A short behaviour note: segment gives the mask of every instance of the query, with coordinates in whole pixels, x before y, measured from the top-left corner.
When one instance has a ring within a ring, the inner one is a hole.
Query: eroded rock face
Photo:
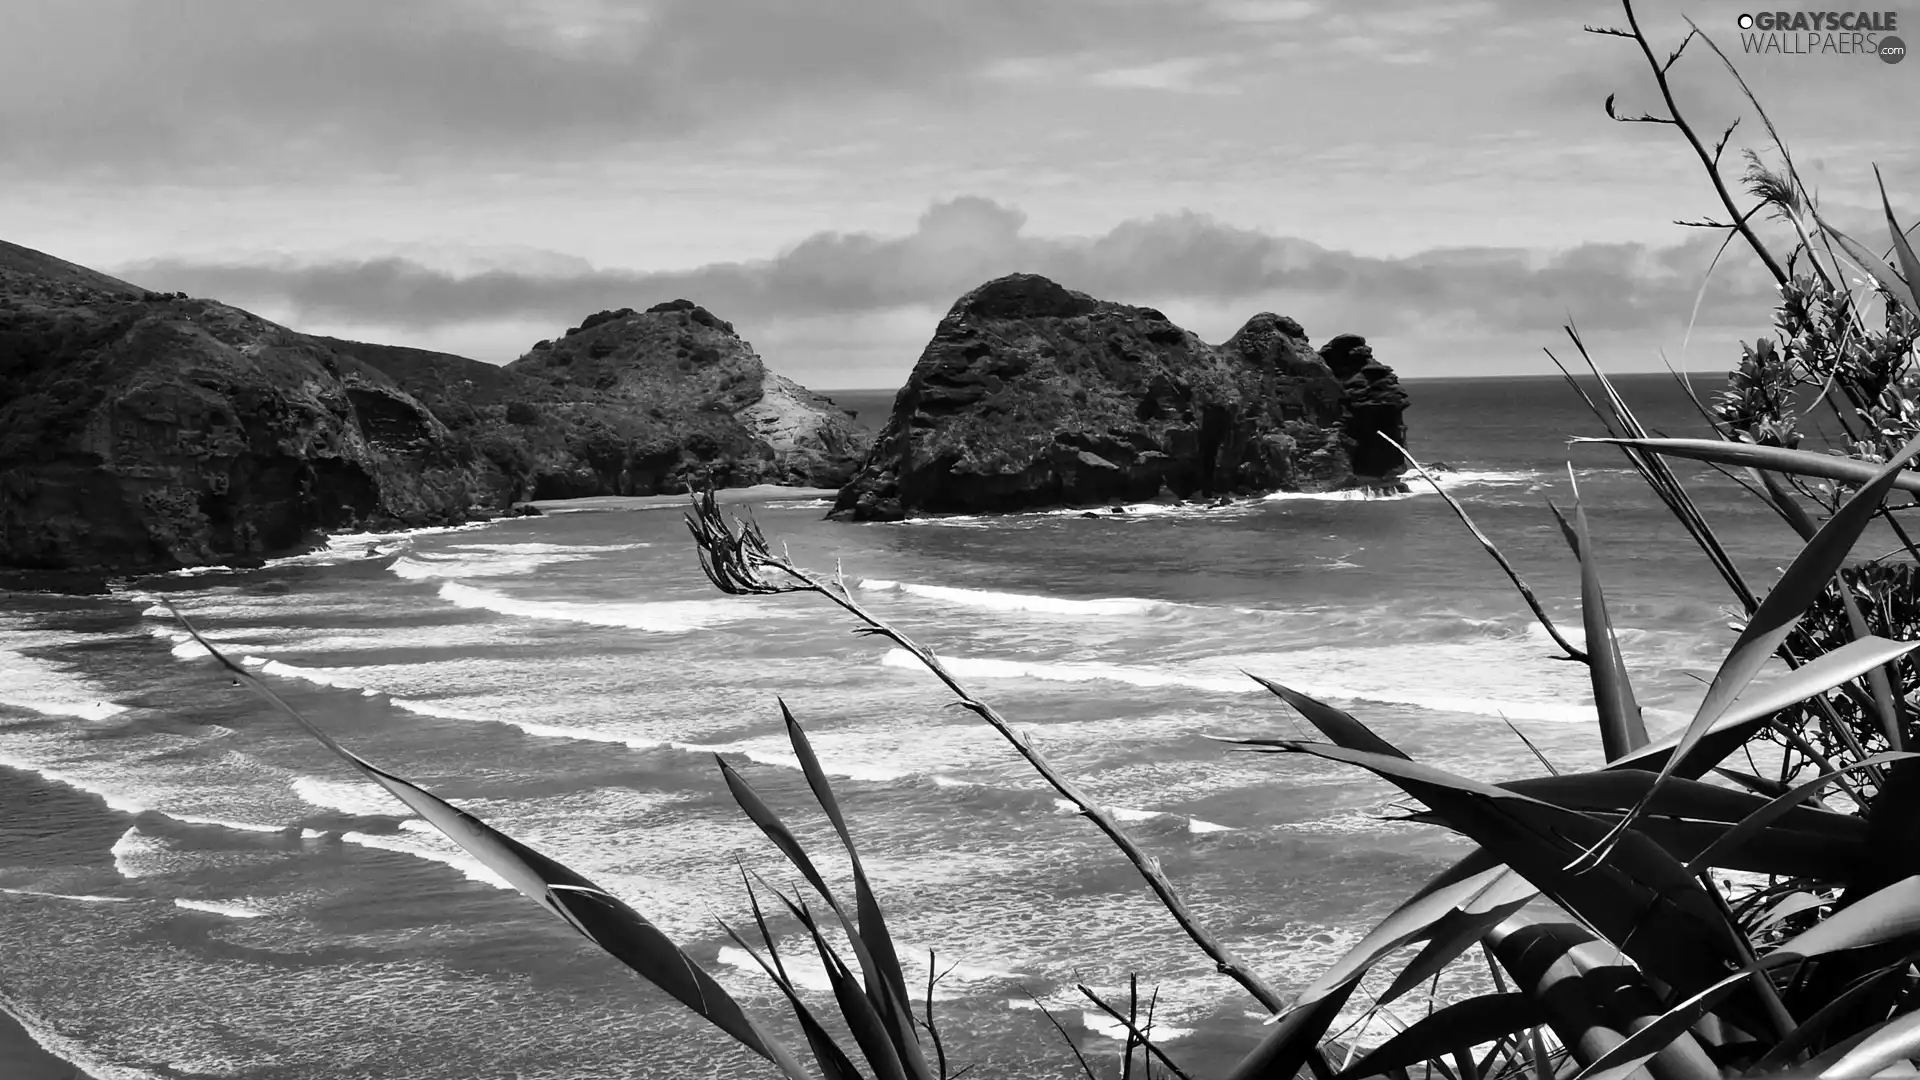
[[[833,516],[884,521],[920,512],[991,512],[1152,499],[1166,491],[1182,498],[1279,490],[1324,491],[1366,486],[1399,489],[1400,455],[1370,435],[1382,430],[1404,441],[1404,391],[1359,338],[1345,334],[1316,354],[1298,323],[1278,315],[1258,314],[1226,343],[1212,347],[1152,309],[1099,301],[1036,275],[1012,275],[983,285],[960,299],[937,327],[861,469],[837,496]]]
[[[384,375],[315,341],[226,304],[145,290],[25,248],[0,242],[0,565],[47,570],[145,571],[263,556],[301,547],[323,530],[414,526],[460,522],[477,495],[475,463],[454,445],[444,424]]]
[[[674,493],[708,482],[720,487],[770,483],[837,488],[851,476],[870,443],[867,435],[833,402],[771,371],[731,325],[691,301],[674,300],[638,313],[630,307],[593,314],[559,338],[538,343],[524,356],[503,368],[445,354],[343,341],[330,342],[382,370],[419,397],[487,463],[496,501]]]

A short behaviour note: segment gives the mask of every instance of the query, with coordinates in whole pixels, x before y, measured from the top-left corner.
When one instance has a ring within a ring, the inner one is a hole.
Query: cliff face
[[[281,554],[313,543],[324,531],[454,524],[528,498],[679,492],[704,481],[721,486],[767,483],[838,487],[853,473],[869,439],[832,403],[771,372],[730,326],[688,301],[602,313],[504,368],[446,354],[306,336],[216,301],[156,293],[29,249],[0,242],[0,568],[101,573],[147,572]]]
[[[0,242],[0,565],[51,570],[155,570],[285,551],[328,529],[414,526],[461,521],[480,492],[475,465],[427,408],[381,373],[302,335],[218,302],[153,293],[25,248]]]
[[[499,501],[680,492],[707,480],[721,487],[763,483],[838,487],[850,477],[869,441],[842,409],[771,371],[731,326],[697,305],[679,299],[642,312],[625,309],[595,314],[557,340],[542,342],[504,369],[444,354],[342,341],[330,342],[384,372],[419,397],[488,465],[488,483]]]
[[[963,295],[938,326],[861,469],[841,491],[832,514],[859,520],[888,520],[919,512],[984,512],[1150,499],[1167,490],[1179,497],[1278,490],[1323,491],[1365,486],[1398,488],[1403,462],[1374,432],[1404,440],[1405,395],[1390,370],[1373,359],[1363,339],[1344,334],[1317,355],[1297,322],[1268,313],[1255,316],[1224,345],[1210,346],[1154,310],[1100,301],[1034,275],[1011,275]]]

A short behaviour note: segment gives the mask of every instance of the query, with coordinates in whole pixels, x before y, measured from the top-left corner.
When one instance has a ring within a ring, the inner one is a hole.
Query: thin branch
[[[1380,432],[1380,437],[1397,450],[1407,462],[1428,482],[1486,551],[1503,570],[1546,631],[1571,660],[1588,661],[1587,653],[1569,643],[1547,615],[1535,594],[1493,542],[1472,520],[1458,501],[1442,487],[1438,480],[1403,447],[1389,436]]]
[[[1121,1025],[1127,1032],[1130,1039],[1142,1046],[1178,1077],[1182,1080],[1192,1079],[1182,1070],[1127,1017],[1103,1000],[1085,985],[1076,984],[1076,988],[1099,1008]]]
[[[1605,31],[1616,36],[1631,37],[1638,45],[1652,73],[1670,115],[1667,122],[1679,128],[1701,162],[1727,214],[1736,219],[1742,217],[1723,178],[1718,172],[1713,158],[1679,108],[1668,78],[1668,71],[1657,59],[1634,13],[1631,0],[1621,0],[1629,24],[1630,34],[1615,30]],[[1779,284],[1785,285],[1790,281],[1789,276],[1746,221],[1739,220],[1737,229]]]

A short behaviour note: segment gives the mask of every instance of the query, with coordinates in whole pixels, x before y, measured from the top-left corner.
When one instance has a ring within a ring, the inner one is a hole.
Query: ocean
[[[1260,1006],[1200,956],[1121,856],[925,671],[818,596],[724,597],[704,580],[678,509],[558,513],[449,530],[352,537],[255,571],[186,573],[128,583],[109,597],[0,594],[0,1009],[98,1080],[350,1077],[466,1078],[765,1077],[773,1072],[517,894],[218,670],[156,602],[165,597],[339,740],[596,880],[663,928],[749,1005],[789,1031],[784,1007],[716,920],[751,928],[741,866],[791,889],[797,876],[731,801],[714,759],[730,761],[819,851],[833,848],[780,727],[782,700],[806,727],[840,797],[915,983],[932,949],[944,971],[933,1005],[950,1061],[982,1078],[1065,1078],[1080,1072],[1044,1004],[1103,1075],[1116,1075],[1120,1041],[1074,985],[1118,995],[1136,973],[1166,1050],[1194,1075],[1218,1075],[1263,1034]],[[1384,497],[1283,495],[1220,508],[1141,506],[1088,519],[1074,512],[855,524],[824,521],[822,500],[776,499],[752,506],[753,519],[804,566],[842,569],[856,599],[925,644],[1124,822],[1160,860],[1201,918],[1276,987],[1299,988],[1465,846],[1442,829],[1383,820],[1406,806],[1391,788],[1356,770],[1305,757],[1235,752],[1209,736],[1295,737],[1306,725],[1243,673],[1270,676],[1350,710],[1421,761],[1487,780],[1541,772],[1515,727],[1561,770],[1596,766],[1600,753],[1584,666],[1560,660],[1516,593],[1439,498],[1417,479],[1412,494]],[[1565,445],[1599,425],[1556,378],[1408,381],[1410,449],[1455,468],[1444,480],[1578,640],[1578,573],[1544,501],[1567,504],[1577,477],[1629,668],[1655,734],[1683,724],[1733,633],[1734,599],[1616,450]],[[1678,469],[1758,586],[1798,547],[1786,527],[1727,479],[1688,462]],[[1619,380],[1644,422],[1673,436],[1707,433],[1694,408],[1663,374]],[[867,422],[883,419],[890,394],[837,394]],[[1439,981],[1442,998],[1480,986],[1471,963]],[[1347,1037],[1373,1043],[1392,1029],[1379,1019]],[[797,958],[803,940],[783,921],[783,954]]]

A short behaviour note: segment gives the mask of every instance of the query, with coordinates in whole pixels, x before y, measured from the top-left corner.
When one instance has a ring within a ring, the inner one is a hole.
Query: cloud
[[[1445,247],[1398,258],[1361,255],[1184,212],[1136,219],[1088,237],[1032,235],[1019,209],[971,195],[933,204],[904,236],[818,232],[771,258],[668,271],[569,268],[550,260],[544,270],[503,266],[461,273],[397,257],[301,264],[150,262],[120,269],[121,274],[155,288],[206,295],[291,315],[298,322],[348,323],[427,332],[473,321],[511,319],[562,326],[602,308],[649,305],[679,296],[694,300],[747,328],[778,321],[945,308],[965,291],[1007,272],[1037,272],[1100,298],[1137,303],[1230,303],[1291,313],[1311,326],[1336,326],[1369,334],[1554,335],[1568,316],[1594,331],[1678,329],[1686,325],[1718,239],[1704,235],[1672,247],[1595,242],[1553,252],[1487,247]],[[1774,294],[1766,278],[1736,249],[1718,268],[1702,305],[1701,325],[1764,325]]]
[[[277,163],[283,169],[394,164],[420,158],[472,163],[683,135],[812,103],[869,104],[902,95],[952,104],[996,65],[1064,57],[1097,57],[1110,69],[1141,68],[1179,48],[1194,56],[1248,50],[1246,24],[1201,6],[1152,0],[1070,0],[1038,6],[1022,0],[819,0],[798,6],[783,0],[541,0],[513,5],[496,0],[341,0],[293,5],[244,0],[203,0],[172,4],[138,0],[28,0],[10,7],[0,46],[0,136],[11,170],[44,172],[151,162],[183,171],[239,163]]]

